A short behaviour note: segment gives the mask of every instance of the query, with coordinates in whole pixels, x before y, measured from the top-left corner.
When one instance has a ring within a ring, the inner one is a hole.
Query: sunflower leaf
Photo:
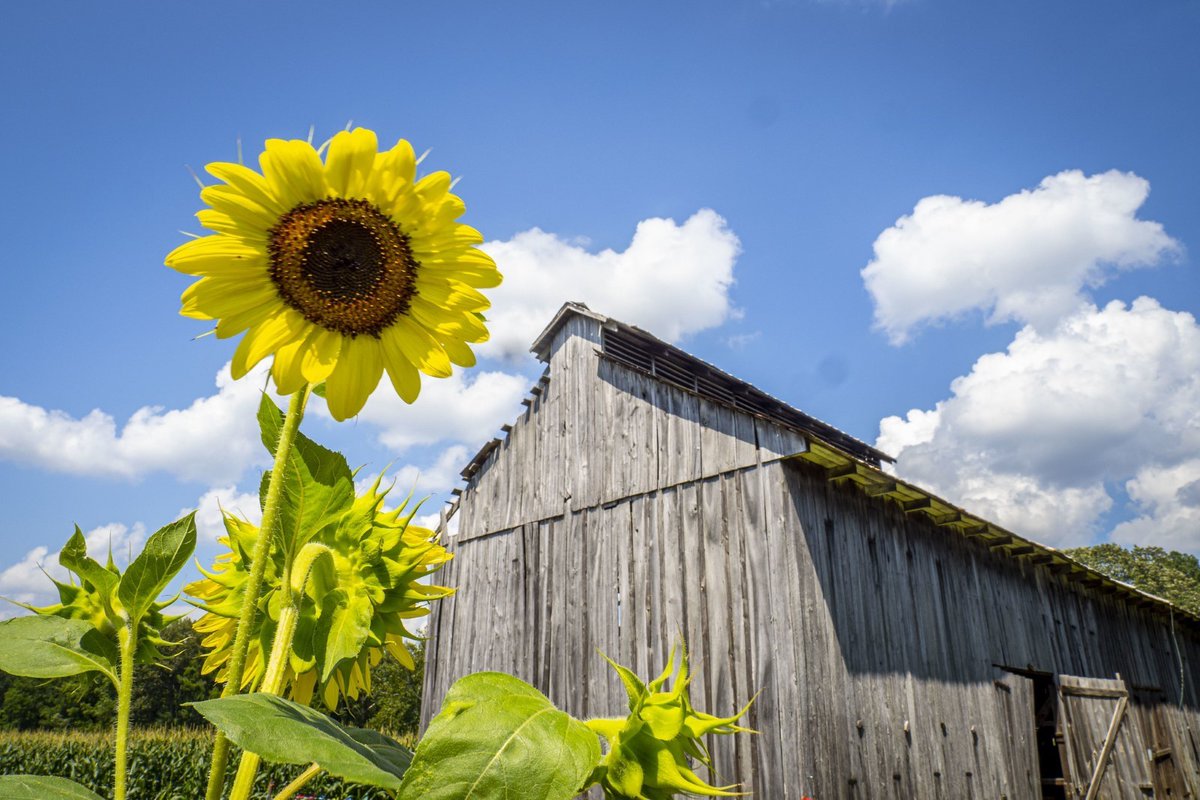
[[[321,668],[321,680],[325,682],[343,660],[357,657],[370,633],[370,626],[374,607],[365,593],[359,592],[351,594],[341,589],[335,589],[324,596],[314,636],[315,655]]]
[[[36,678],[52,678],[65,677],[91,671],[101,672],[115,683],[116,679],[112,663],[95,653],[84,643],[85,639],[98,633],[88,621],[48,615],[19,617],[0,623],[0,670],[10,674]]]
[[[354,497],[353,475],[344,456],[320,445],[297,431],[282,482],[279,515],[279,529],[275,532],[289,557],[328,525],[334,522],[352,505]],[[283,425],[283,413],[264,393],[258,414],[263,444],[272,454],[276,450]],[[260,495],[265,503],[265,489],[270,476],[269,472],[264,475]]]
[[[0,795],[9,800],[103,800],[100,796],[80,784],[66,778],[35,775],[2,775],[0,779]]]
[[[276,696],[260,693],[251,693],[195,703],[193,707],[238,746],[270,762],[294,764],[316,763],[327,772],[350,781],[396,790],[413,755],[397,742],[375,731],[341,726],[320,712]]]
[[[480,797],[520,797],[526,800],[565,800],[578,796],[601,757],[598,738],[581,722],[554,707],[546,697],[526,683],[503,673],[483,672],[466,676],[451,686],[443,706],[419,744],[400,791],[399,800],[463,800]]]
[[[86,539],[77,525],[74,533],[60,552],[59,561],[62,566],[72,571],[93,585],[101,596],[107,602],[120,579],[118,574],[105,568],[88,555]]]
[[[171,580],[187,562],[196,545],[195,511],[186,516],[161,528],[150,537],[142,551],[127,568],[117,590],[118,597],[132,620],[136,623],[150,608]]]

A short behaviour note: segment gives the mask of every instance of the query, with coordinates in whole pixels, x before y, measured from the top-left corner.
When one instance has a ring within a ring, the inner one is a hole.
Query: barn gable
[[[742,780],[761,797],[1067,797],[1041,792],[1056,757],[1065,791],[1077,786],[1104,747],[1122,690],[1128,707],[1109,744],[1112,756],[1097,785],[1116,798],[1199,790],[1178,776],[1200,774],[1200,716],[1191,665],[1200,663],[1196,621],[1158,600],[1085,569],[1059,553],[996,527],[880,470],[887,456],[638,330],[569,303],[533,345],[548,370],[532,391],[524,413],[468,465],[457,508],[460,532],[447,540],[456,556],[445,577],[460,593],[436,607],[431,622],[425,697],[426,721],[456,677],[481,669],[501,669],[529,681],[577,716],[619,713],[625,700],[618,680],[595,655],[596,647],[643,674],[658,670],[675,638],[684,634],[701,670],[693,689],[698,706],[722,713],[759,692],[750,720],[765,735],[720,743],[714,754],[723,777]]]

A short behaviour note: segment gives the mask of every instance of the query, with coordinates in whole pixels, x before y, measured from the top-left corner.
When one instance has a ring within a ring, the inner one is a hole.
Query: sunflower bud
[[[682,648],[678,666],[673,648],[667,667],[659,677],[647,685],[628,669],[605,657],[620,676],[629,697],[630,715],[623,719],[595,719],[586,724],[608,741],[608,751],[593,777],[599,782],[608,800],[666,800],[680,793],[708,796],[739,796],[735,785],[720,787],[711,786],[691,770],[692,759],[712,769],[711,756],[700,738],[709,733],[726,735],[741,732],[755,732],[735,724],[749,709],[749,704],[735,715],[723,719],[698,711],[691,706],[688,690],[690,679],[686,650]],[[671,690],[663,689],[669,681]]]

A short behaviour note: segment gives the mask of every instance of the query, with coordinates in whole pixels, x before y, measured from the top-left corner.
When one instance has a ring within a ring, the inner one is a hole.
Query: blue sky
[[[176,313],[187,279],[161,265],[201,205],[188,168],[237,157],[238,139],[252,164],[265,137],[327,137],[350,121],[432,151],[425,164],[462,177],[458,190],[509,280],[495,296],[496,341],[479,368],[436,388],[411,411],[377,396],[358,421],[339,425],[314,411],[304,428],[374,473],[388,465],[439,503],[463,462],[508,419],[538,367],[520,353],[554,307],[571,298],[647,329],[897,456],[899,473],[1035,539],[1062,546],[1109,540],[1200,551],[1200,276],[1200,153],[1193,142],[1200,123],[1200,5],[1194,2],[799,1],[554,4],[246,3],[6,4],[0,12],[0,66],[6,79],[7,192],[0,228],[7,254],[0,276],[0,499],[0,595],[35,597],[39,573],[78,522],[93,543],[135,540],[199,503],[210,512],[252,490],[265,459],[242,434],[251,430],[255,387],[215,383],[234,349]]]

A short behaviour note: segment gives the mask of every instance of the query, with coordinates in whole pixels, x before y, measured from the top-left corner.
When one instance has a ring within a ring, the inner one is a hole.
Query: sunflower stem
[[[314,763],[308,767],[296,778],[277,793],[273,800],[289,800],[314,777],[319,773],[321,769],[318,764]]]
[[[287,589],[287,601],[281,610],[274,637],[271,652],[259,690],[263,693],[279,695],[285,687],[287,667],[304,596],[304,590],[316,561],[323,556],[328,558],[331,552],[328,547],[319,543],[310,542],[299,551],[290,570],[290,577],[285,582]],[[261,759],[256,753],[244,752],[241,758],[230,796],[230,800],[246,800],[249,796]]]
[[[273,467],[268,484],[259,536],[255,544],[241,612],[229,660],[227,678],[221,697],[228,697],[240,692],[249,642],[271,544],[278,517],[285,469],[311,388],[307,385],[292,395],[276,449]],[[230,745],[229,740],[219,731],[215,740],[205,800],[221,800]]]
[[[119,673],[114,775],[114,800],[125,800],[126,795],[128,738],[132,691],[132,685],[136,647],[136,634],[131,622],[128,621],[118,629],[119,658],[120,666]]]

